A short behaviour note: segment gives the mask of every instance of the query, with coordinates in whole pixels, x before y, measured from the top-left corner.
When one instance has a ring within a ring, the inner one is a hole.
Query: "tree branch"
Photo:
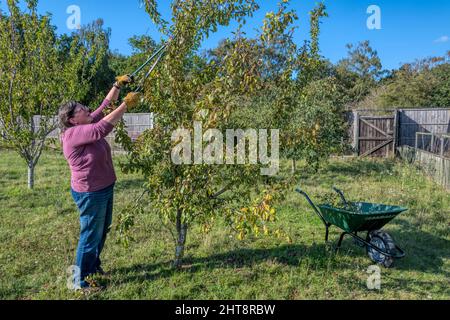
[[[229,190],[230,190],[230,189],[232,185],[232,183],[230,183],[222,189],[217,192],[209,197],[212,199],[215,199],[222,194]]]

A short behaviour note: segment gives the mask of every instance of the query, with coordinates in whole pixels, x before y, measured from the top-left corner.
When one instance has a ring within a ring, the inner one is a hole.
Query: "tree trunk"
[[[177,237],[177,241],[175,251],[175,259],[172,265],[176,268],[180,268],[182,263],[182,259],[184,255],[185,243],[186,242],[187,230],[188,227],[186,223],[182,223],[182,217],[181,210],[178,210],[176,220]]]
[[[28,166],[28,187],[29,189],[33,189],[34,185],[34,173],[35,165],[33,163],[29,163]]]
[[[294,174],[295,174],[296,170],[296,160],[294,159],[292,159],[292,164],[291,173]]]

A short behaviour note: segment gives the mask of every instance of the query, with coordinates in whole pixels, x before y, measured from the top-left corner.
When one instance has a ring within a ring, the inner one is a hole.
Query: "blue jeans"
[[[80,270],[79,279],[75,276],[75,281],[80,280],[79,284],[75,284],[75,286],[86,287],[89,285],[85,280],[86,277],[95,273],[100,267],[101,262],[100,257],[106,238],[111,226],[112,218],[114,183],[110,186],[101,190],[93,192],[84,192],[80,193],[71,189],[72,196],[80,212],[80,235],[76,257],[76,265]]]

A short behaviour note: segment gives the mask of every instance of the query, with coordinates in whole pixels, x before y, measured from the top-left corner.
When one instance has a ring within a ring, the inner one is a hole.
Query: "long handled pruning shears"
[[[166,49],[173,39],[173,37],[171,37],[168,42],[163,45],[155,52],[140,66],[129,76],[134,80],[139,72],[141,71],[150,63],[156,58],[156,59],[148,71],[145,75],[141,80],[139,80],[137,87],[134,91],[137,92],[141,91],[143,89],[145,81],[151,74],[158,64],[166,52]]]

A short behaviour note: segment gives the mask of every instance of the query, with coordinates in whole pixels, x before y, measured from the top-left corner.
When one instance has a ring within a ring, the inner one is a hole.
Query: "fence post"
[[[443,158],[444,154],[444,137],[443,135],[439,138],[441,139],[440,154]]]
[[[354,140],[354,153],[357,157],[359,154],[359,126],[360,128],[359,119],[359,115],[358,111],[354,111]]]
[[[399,144],[398,138],[399,126],[399,111],[400,110],[396,109],[394,115],[394,137],[393,150],[394,158],[397,154],[397,148]]]
[[[435,149],[434,146],[435,136],[433,132],[431,135],[431,141],[430,152],[433,153],[438,153],[433,149]]]
[[[415,149],[418,149],[418,144],[419,136],[419,132],[415,132],[417,133],[414,135],[416,135],[415,142]]]

